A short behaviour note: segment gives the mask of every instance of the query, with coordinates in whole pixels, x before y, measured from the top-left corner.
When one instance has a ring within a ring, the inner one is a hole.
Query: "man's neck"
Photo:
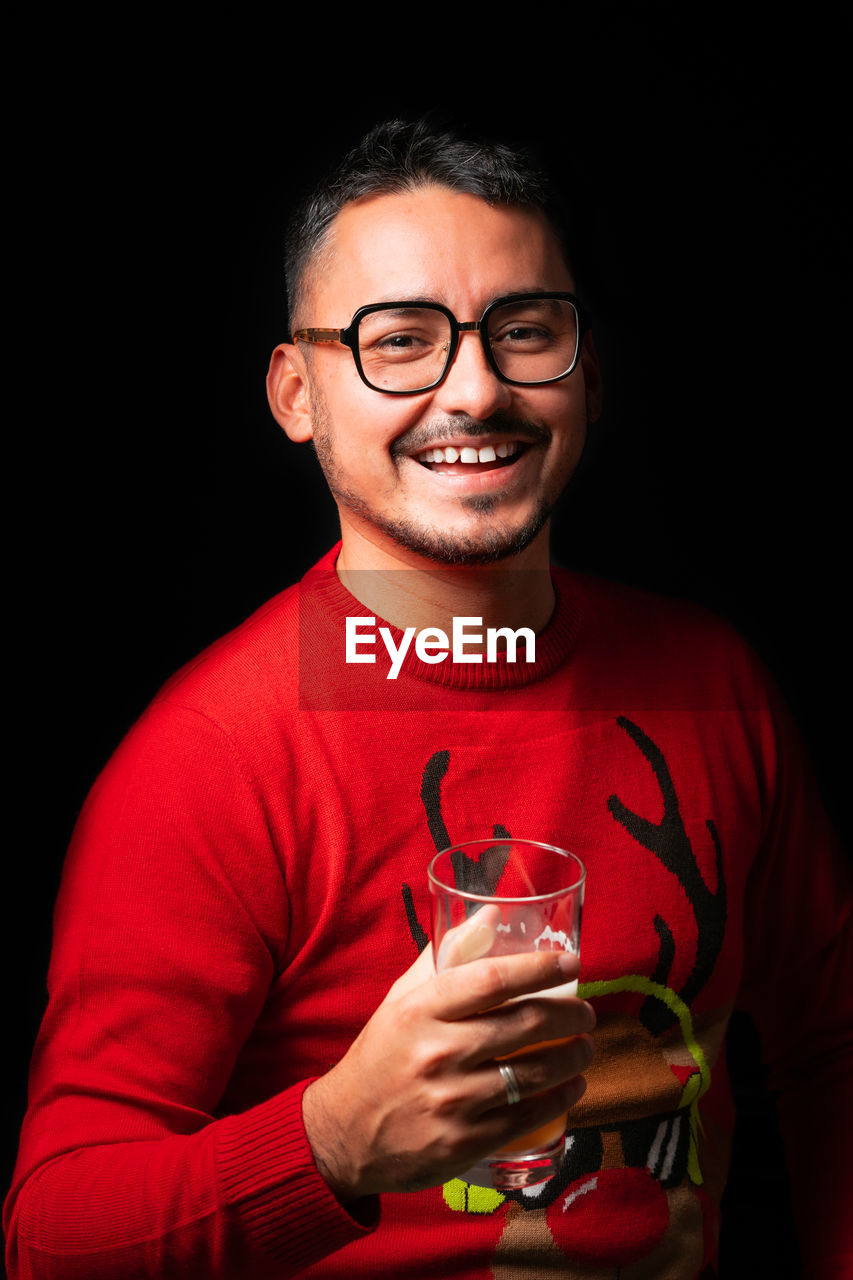
[[[499,563],[471,566],[443,565],[396,546],[389,547],[345,526],[342,530],[342,548],[335,567],[342,583],[367,609],[402,630],[413,626],[417,631],[433,627],[450,633],[454,617],[475,617],[482,620],[483,628],[530,628],[537,634],[544,630],[554,611],[555,597],[550,574],[547,526],[524,551]]]

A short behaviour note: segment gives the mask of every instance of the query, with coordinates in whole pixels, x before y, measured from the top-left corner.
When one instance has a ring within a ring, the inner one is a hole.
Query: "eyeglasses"
[[[359,375],[367,387],[387,394],[408,395],[434,389],[445,379],[456,355],[461,332],[478,331],[487,363],[501,381],[515,385],[541,385],[565,379],[577,365],[586,322],[585,311],[576,296],[566,293],[543,292],[498,298],[487,307],[479,321],[458,322],[449,309],[439,303],[407,301],[372,304],[358,309],[346,329],[310,328],[294,331],[293,342],[326,343],[340,342],[351,350]]]

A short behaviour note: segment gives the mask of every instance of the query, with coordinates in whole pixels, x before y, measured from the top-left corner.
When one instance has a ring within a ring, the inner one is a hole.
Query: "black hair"
[[[437,185],[479,197],[489,204],[540,210],[548,219],[571,268],[567,214],[551,182],[526,149],[494,141],[466,138],[433,126],[427,118],[414,121],[392,120],[376,125],[340,162],[319,186],[305,198],[292,217],[286,237],[285,272],[291,324],[302,305],[309,268],[326,241],[332,222],[347,204],[363,198],[414,190],[427,185]]]

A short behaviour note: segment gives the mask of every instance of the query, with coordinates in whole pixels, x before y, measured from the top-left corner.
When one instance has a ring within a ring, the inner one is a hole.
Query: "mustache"
[[[551,438],[551,431],[535,421],[497,412],[486,421],[478,420],[466,414],[460,414],[431,419],[410,429],[391,444],[390,451],[392,457],[408,456],[459,435],[473,438],[486,436],[503,435],[534,444],[547,444]]]

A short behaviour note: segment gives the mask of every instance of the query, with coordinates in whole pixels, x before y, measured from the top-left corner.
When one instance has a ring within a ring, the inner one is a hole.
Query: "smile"
[[[511,465],[513,460],[529,447],[526,443],[513,440],[477,447],[469,445],[457,447],[452,445],[430,447],[414,455],[414,460],[431,470],[439,469],[445,472],[447,467],[454,467],[453,474],[462,474],[466,468],[477,466],[478,470],[484,467],[490,470],[502,468]]]

